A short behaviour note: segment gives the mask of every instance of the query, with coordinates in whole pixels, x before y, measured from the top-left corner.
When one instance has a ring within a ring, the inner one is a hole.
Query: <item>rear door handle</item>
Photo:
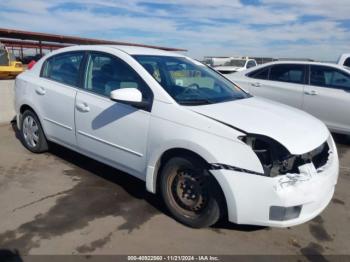
[[[46,94],[46,90],[42,87],[37,87],[39,88],[35,88],[37,89],[35,90],[38,95],[45,95]]]
[[[90,109],[87,103],[83,102],[82,103],[78,103],[76,104],[76,108],[81,112],[89,112],[90,110]]]
[[[309,95],[313,96],[317,95],[317,91],[315,90],[309,90],[311,91],[307,91],[303,92],[307,95]]]
[[[257,83],[252,83],[251,86],[256,87],[261,87],[261,85],[258,81]]]

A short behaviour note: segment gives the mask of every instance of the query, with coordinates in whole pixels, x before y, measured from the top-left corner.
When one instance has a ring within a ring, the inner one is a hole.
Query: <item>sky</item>
[[[0,5],[0,28],[7,28],[106,39],[189,49],[186,54],[199,60],[204,56],[267,56],[274,57],[307,58],[328,61],[335,61],[341,53],[349,52],[350,28],[350,0],[188,0],[69,0],[1,0]]]

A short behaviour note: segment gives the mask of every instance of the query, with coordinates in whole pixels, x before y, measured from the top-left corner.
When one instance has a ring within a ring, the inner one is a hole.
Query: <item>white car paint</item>
[[[212,166],[210,172],[217,179],[226,199],[229,220],[236,223],[283,227],[300,224],[318,215],[328,204],[332,197],[337,180],[339,167],[337,151],[333,140],[327,128],[317,119],[301,111],[276,103],[272,103],[263,99],[252,97],[234,101],[200,106],[184,106],[177,103],[132,55],[149,55],[183,57],[183,55],[152,49],[122,46],[75,46],[61,49],[53,52],[39,61],[32,69],[22,74],[17,78],[15,91],[16,95],[15,101],[18,126],[21,121],[21,111],[24,106],[29,106],[35,111],[43,127],[47,139],[62,145],[126,172],[145,181],[147,190],[155,193],[159,165],[162,155],[169,150],[179,148],[185,149],[196,153]],[[81,50],[103,52],[120,58],[133,68],[152,90],[153,94],[152,110],[148,111],[139,109],[81,89],[65,85],[40,77],[41,68],[45,60],[57,54]],[[243,142],[241,138],[251,134],[266,136],[294,155],[306,154],[326,143],[329,147],[327,163],[316,170],[313,163],[301,165],[297,173],[280,174],[274,177],[264,176],[263,166],[257,155],[247,143]],[[270,206],[279,206],[285,208],[293,206],[303,206],[298,217],[283,221],[270,220]]]
[[[330,63],[308,62],[282,61],[284,62],[274,62],[262,65],[252,69],[247,70],[243,72],[226,76],[229,79],[245,90],[253,95],[266,98],[301,109],[309,113],[322,120],[329,128],[333,132],[345,134],[350,134],[350,119],[347,114],[350,109],[350,81],[347,89],[326,87],[325,86],[311,85],[308,73],[303,84],[295,83],[252,78],[251,76],[254,72],[279,65],[301,65],[305,66],[306,70],[312,66],[320,66],[336,70],[350,77],[350,71],[345,67]]]
[[[122,88],[124,89],[119,89],[115,90],[110,93],[110,98],[116,102],[121,101],[138,102],[142,102],[142,94],[138,89],[134,88]]]
[[[199,106],[192,107],[192,110],[223,122],[228,123],[249,133],[257,133],[257,129],[259,134],[272,137],[283,144],[292,154],[298,155],[302,154],[306,151],[310,151],[319,145],[319,141],[323,141],[327,140],[329,133],[328,129],[318,120],[307,114],[300,114],[300,111],[287,107],[281,107],[280,104],[264,99],[253,98],[223,103],[218,103],[213,105]],[[280,125],[274,125],[274,128],[271,128],[271,123],[284,123]],[[289,122],[284,120],[287,114]],[[295,128],[295,122],[298,122],[298,128]],[[244,112],[244,117],[241,116],[241,112]],[[315,134],[314,130],[319,130]],[[304,139],[308,141],[306,145]],[[265,118],[269,118],[268,122]],[[313,126],[312,130],[309,126]]]

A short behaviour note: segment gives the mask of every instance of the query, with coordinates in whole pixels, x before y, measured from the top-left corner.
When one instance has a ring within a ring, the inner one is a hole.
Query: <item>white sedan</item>
[[[231,80],[250,94],[271,99],[303,110],[322,120],[334,133],[350,134],[350,118],[348,114],[350,111],[350,71],[345,67],[334,64],[311,62],[292,62],[284,61],[282,62],[273,62],[239,73],[226,76]],[[289,121],[287,116],[285,121]]]
[[[159,192],[172,215],[179,221],[191,227],[203,227],[212,225],[227,214],[228,220],[237,223],[284,227],[300,224],[317,216],[329,203],[333,195],[338,176],[338,155],[333,139],[325,125],[315,118],[299,110],[251,96],[234,85],[218,73],[202,64],[180,54],[145,48],[122,46],[75,46],[61,49],[53,52],[37,62],[35,66],[18,77],[15,86],[15,100],[18,126],[25,147],[36,154],[48,150],[49,141],[57,143],[128,173],[145,181],[147,190],[153,193]]]

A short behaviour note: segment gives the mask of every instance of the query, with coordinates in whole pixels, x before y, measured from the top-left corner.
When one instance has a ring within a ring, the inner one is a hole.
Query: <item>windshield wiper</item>
[[[179,100],[178,103],[182,105],[201,105],[212,104],[213,102],[207,99],[194,99],[190,100]]]

